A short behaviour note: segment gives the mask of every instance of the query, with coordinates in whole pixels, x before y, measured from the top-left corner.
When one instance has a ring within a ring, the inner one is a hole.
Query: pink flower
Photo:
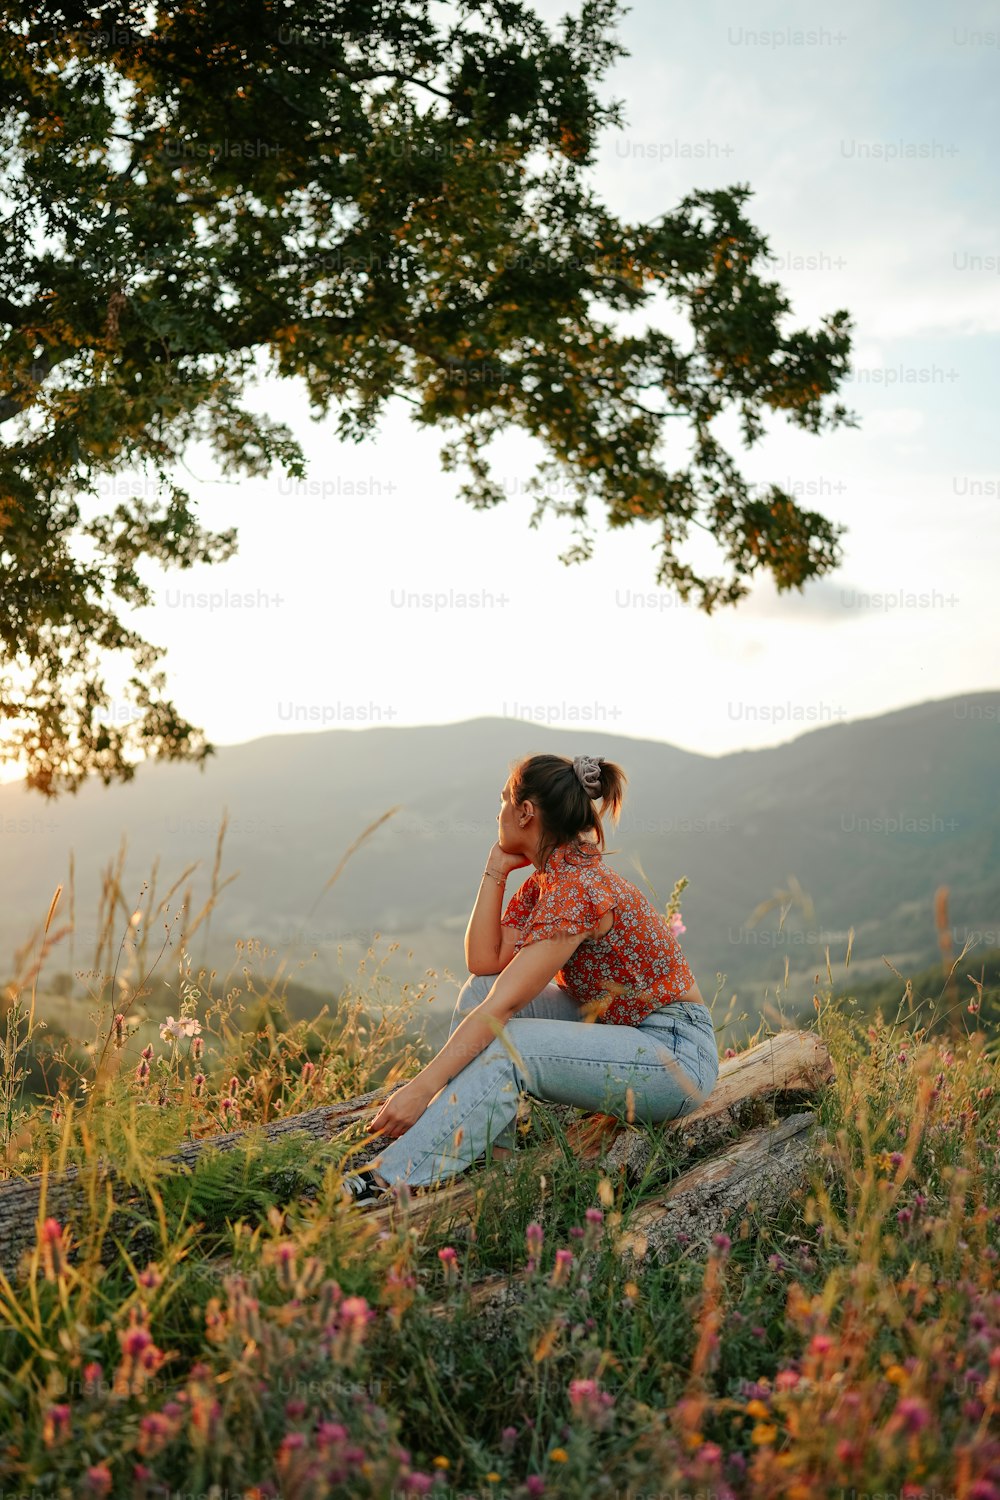
[[[108,1496],[113,1482],[111,1472],[105,1464],[101,1463],[88,1468],[86,1475],[86,1485],[88,1493],[95,1496]]]
[[[569,1250],[561,1249],[556,1251],[554,1265],[551,1277],[551,1285],[556,1286],[562,1284],[566,1279],[573,1264],[573,1255]]]
[[[679,912],[675,912],[669,917],[668,924],[672,933],[675,937],[686,931],[686,927]]]
[[[931,1417],[926,1404],[917,1397],[903,1397],[897,1405],[895,1414],[903,1425],[911,1432],[918,1432],[928,1425]]]
[[[447,1246],[438,1250],[438,1257],[441,1262],[447,1264],[455,1264],[457,1261],[457,1254],[453,1247]]]
[[[119,1340],[124,1354],[134,1359],[139,1357],[152,1343],[151,1335],[144,1327],[135,1326],[119,1334]]]
[[[576,1418],[599,1430],[608,1424],[615,1399],[601,1390],[597,1381],[593,1379],[576,1379],[570,1382],[568,1391],[571,1408]]]
[[[344,1322],[352,1322],[357,1325],[362,1326],[375,1316],[374,1310],[370,1308],[365,1298],[360,1296],[351,1296],[344,1299],[340,1305],[340,1316]]]

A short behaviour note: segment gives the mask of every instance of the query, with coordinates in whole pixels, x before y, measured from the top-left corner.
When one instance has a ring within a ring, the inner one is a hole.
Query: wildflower
[[[101,1385],[103,1370],[101,1363],[97,1361],[90,1361],[83,1368],[84,1395],[96,1395]]]
[[[758,1423],[751,1431],[751,1442],[758,1446],[765,1446],[774,1442],[777,1435],[777,1428],[774,1424],[764,1423]]]
[[[567,1278],[574,1259],[571,1252],[564,1249],[556,1250],[555,1261],[551,1277],[551,1285],[556,1286],[561,1285]]]
[[[737,1056],[736,1049],[729,1047],[724,1050],[724,1059],[728,1060]]]
[[[301,1070],[301,1080],[304,1084],[308,1085],[311,1081],[315,1072],[315,1065],[310,1061],[306,1061]]]
[[[144,1269],[137,1278],[140,1285],[146,1289],[151,1290],[157,1289],[163,1283],[163,1278],[156,1266],[151,1264]]]
[[[105,1464],[101,1463],[89,1467],[86,1473],[86,1485],[87,1493],[96,1496],[107,1496],[110,1492],[112,1484],[112,1474]]]
[[[497,1471],[489,1471],[485,1477],[487,1482],[492,1483],[496,1483],[500,1482],[502,1476]]]
[[[686,931],[686,927],[679,912],[675,912],[669,918],[668,925],[673,936],[677,937]]]
[[[275,1248],[274,1257],[277,1268],[278,1282],[287,1290],[291,1290],[295,1284],[296,1270],[296,1253],[295,1246],[289,1241],[283,1241]]]
[[[453,1247],[447,1246],[438,1250],[438,1257],[442,1264],[448,1283],[452,1283],[457,1277],[457,1265],[458,1257]]]
[[[43,1437],[47,1447],[51,1447],[69,1436],[71,1417],[71,1410],[69,1405],[63,1404],[57,1404],[50,1407],[46,1412],[43,1425]]]
[[[203,1055],[204,1049],[204,1042],[202,1037],[198,1036],[194,1038],[192,1045],[192,1057],[194,1061],[200,1061]]]
[[[542,1495],[545,1490],[545,1486],[544,1479],[538,1475],[531,1475],[526,1478],[525,1485],[529,1495],[533,1497]]]
[[[606,1426],[610,1420],[614,1404],[614,1398],[608,1393],[601,1390],[597,1381],[590,1379],[577,1379],[570,1382],[568,1391],[571,1408],[575,1417],[598,1430]]]
[[[49,1281],[57,1281],[64,1274],[66,1267],[63,1228],[55,1218],[47,1218],[43,1225],[40,1238],[45,1279]]]
[[[450,1466],[450,1462],[448,1458],[440,1454],[433,1459],[433,1464],[435,1468],[442,1470],[447,1470]]]
[[[528,1254],[536,1256],[540,1253],[543,1241],[543,1231],[541,1225],[534,1222],[528,1225],[526,1231],[526,1238]]]
[[[156,1455],[175,1435],[174,1424],[166,1414],[161,1412],[152,1412],[144,1416],[140,1422],[140,1434],[138,1450],[145,1458]]]
[[[731,1247],[731,1239],[726,1233],[719,1233],[713,1236],[713,1243],[718,1249],[724,1253],[728,1251]]]
[[[172,1015],[159,1027],[161,1039],[165,1041],[177,1041],[197,1036],[201,1030],[200,1022],[196,1018],[183,1016],[176,1021]]]
[[[923,1401],[915,1397],[904,1397],[899,1402],[896,1409],[895,1416],[899,1418],[901,1424],[911,1432],[918,1432],[928,1425],[930,1418],[929,1410]]]
[[[232,1076],[230,1080],[228,1088],[229,1098],[233,1100],[237,1098],[239,1091],[239,1080],[236,1076]]]
[[[503,1429],[501,1433],[501,1450],[505,1453],[509,1453],[515,1445],[518,1434],[518,1429],[513,1426],[508,1426]]]
[[[148,1044],[142,1051],[141,1058],[148,1063],[152,1061],[154,1053],[153,1052],[153,1048],[151,1044]]]
[[[124,1016],[121,1012],[114,1016],[114,1044],[116,1049],[120,1050],[124,1044]]]
[[[139,1085],[144,1088],[148,1085],[150,1073],[148,1061],[144,1055],[137,1067],[135,1075],[136,1080]]]
[[[200,1072],[195,1075],[193,1082],[193,1097],[200,1098],[203,1096],[203,1092],[206,1081],[206,1076]]]
[[[557,1463],[564,1463],[568,1461],[568,1455],[565,1449],[558,1447],[552,1450],[549,1455],[550,1461]]]

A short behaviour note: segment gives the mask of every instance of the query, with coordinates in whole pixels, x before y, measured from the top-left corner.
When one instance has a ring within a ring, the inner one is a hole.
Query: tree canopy
[[[304,382],[312,412],[348,441],[372,434],[392,397],[410,402],[414,421],[446,431],[443,466],[464,471],[459,494],[481,508],[505,498],[488,465],[490,439],[513,426],[539,439],[544,457],[531,481],[537,510],[570,517],[574,537],[564,562],[592,554],[594,506],[614,528],[641,521],[654,528],[655,578],[707,610],[737,602],[760,571],[786,591],[836,566],[842,529],[776,486],[749,486],[712,429],[720,414],[735,411],[746,446],[758,440],[770,411],[813,433],[856,419],[832,397],[848,368],[851,321],[844,310],[824,318],[817,332],[787,327],[790,304],[767,274],[768,243],[744,214],[750,185],[693,193],[646,223],[621,223],[587,184],[600,132],[623,124],[620,102],[603,102],[597,87],[618,55],[617,0],[589,0],[552,30],[519,0],[455,0],[444,20],[421,0],[171,0],[155,5],[4,4],[0,301],[0,558],[4,756],[26,761],[29,787],[51,796],[88,776],[129,779],[142,755],[203,761],[212,747],[163,695],[162,651],[125,626],[115,610],[153,602],[137,567],[144,558],[183,568],[232,556],[237,531],[208,532],[177,474],[186,445],[204,438],[227,473],[305,475],[303,454],[290,430],[246,407],[247,381],[262,369]],[[131,664],[130,695],[143,712],[131,725],[107,724],[106,653]],[[702,575],[683,554],[693,528],[705,528],[720,544],[721,572]],[[684,465],[668,469],[661,453],[679,418],[690,438]],[[661,296],[690,328],[683,342],[652,322]],[[141,493],[120,498],[109,476],[141,472]],[[649,327],[624,333],[620,315],[649,308]]]

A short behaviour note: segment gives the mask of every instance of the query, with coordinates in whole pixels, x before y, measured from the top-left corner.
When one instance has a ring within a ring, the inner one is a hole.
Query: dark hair
[[[530,800],[539,810],[542,828],[539,844],[540,866],[544,866],[552,850],[564,844],[574,844],[582,855],[587,847],[579,838],[583,832],[596,831],[598,849],[604,850],[603,816],[610,813],[613,822],[618,822],[627,778],[618,764],[598,758],[600,783],[593,798],[585,789],[575,770],[572,757],[542,753],[511,763],[510,792],[512,802],[518,805]],[[598,796],[601,802],[600,814],[595,803]]]

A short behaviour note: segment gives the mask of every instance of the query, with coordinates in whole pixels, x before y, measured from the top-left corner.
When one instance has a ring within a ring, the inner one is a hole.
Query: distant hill
[[[10,971],[15,950],[44,918],[55,885],[68,885],[70,850],[75,858],[75,939],[49,960],[48,972],[93,965],[101,873],[126,837],[125,904],[131,906],[159,857],[158,889],[164,892],[190,863],[200,859],[195,909],[206,894],[220,818],[229,809],[221,876],[240,871],[193,945],[195,958],[228,969],[237,939],[256,938],[297,958],[319,955],[298,977],[311,987],[338,987],[376,931],[402,944],[386,971],[418,978],[430,965],[463,974],[462,938],[487,853],[495,837],[499,794],[510,760],[533,750],[600,754],[620,761],[630,778],[625,814],[608,840],[615,866],[642,886],[636,858],[664,904],[677,877],[686,875],[683,946],[707,999],[722,982],[722,1005],[738,990],[740,1007],[754,1010],[790,965],[789,1005],[811,996],[812,976],[825,968],[824,948],[841,969],[849,928],[854,927],[851,973],[859,979],[885,974],[882,953],[903,970],[927,966],[938,956],[932,901],[939,885],[950,887],[950,918],[959,947],[969,929],[988,947],[1000,941],[1000,691],[927,702],[874,718],[816,728],[774,748],[711,757],[599,730],[564,731],[512,720],[482,719],[446,725],[273,736],[220,750],[203,773],[193,766],[149,764],[127,785],[88,784],[50,805],[15,784],[0,787],[0,964]],[[795,905],[780,928],[777,906],[749,926],[755,908],[789,886],[790,876],[813,901],[812,915]],[[320,894],[350,842],[396,803],[401,807],[357,852],[332,890]],[[450,1003],[456,986],[445,983],[441,1003]]]

